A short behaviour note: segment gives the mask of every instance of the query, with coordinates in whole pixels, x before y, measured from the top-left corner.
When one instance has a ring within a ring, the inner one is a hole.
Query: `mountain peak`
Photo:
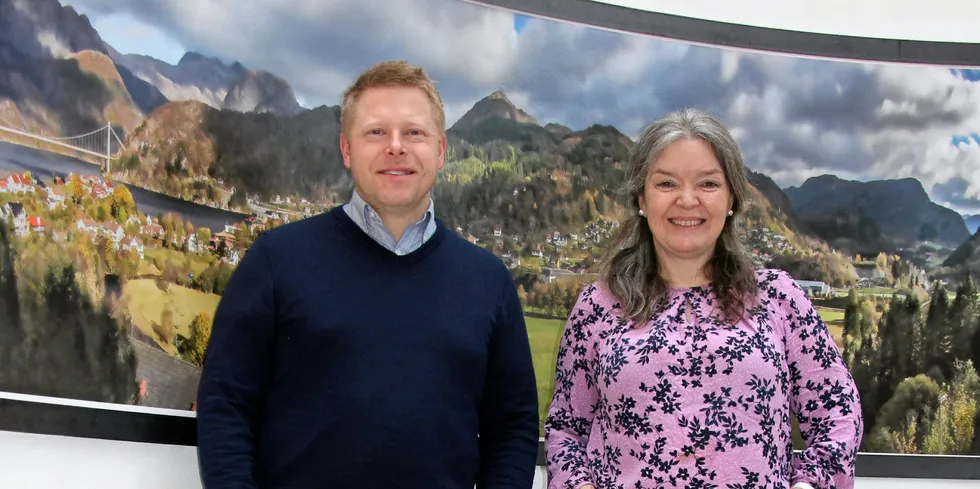
[[[480,100],[452,126],[451,131],[460,131],[467,132],[485,121],[493,119],[499,119],[511,121],[518,123],[537,124],[536,120],[530,115],[513,104],[502,90],[498,89]]]
[[[178,62],[177,66],[193,63],[211,63],[220,65],[223,67],[227,66],[221,60],[216,57],[208,56],[202,54],[194,51],[187,51]]]
[[[499,100],[504,101],[512,105],[512,103],[507,97],[505,93],[501,89],[497,89],[484,99],[488,100]]]

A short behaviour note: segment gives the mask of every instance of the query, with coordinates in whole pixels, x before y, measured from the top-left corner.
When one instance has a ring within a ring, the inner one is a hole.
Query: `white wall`
[[[201,489],[195,447],[189,447],[121,442],[0,431],[0,489]],[[855,489],[976,489],[980,482],[918,479],[860,478],[855,485]],[[544,468],[539,468],[534,489],[545,489]]]

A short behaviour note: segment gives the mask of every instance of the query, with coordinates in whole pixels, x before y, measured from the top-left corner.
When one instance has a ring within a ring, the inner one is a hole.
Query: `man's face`
[[[446,139],[437,126],[434,110],[424,92],[418,88],[400,87],[379,87],[364,91],[360,96],[352,113],[349,133],[341,135],[341,148],[345,166],[350,169],[357,190],[367,203],[380,213],[411,214],[422,214],[428,205],[429,193],[435,184],[437,173],[444,165]]]

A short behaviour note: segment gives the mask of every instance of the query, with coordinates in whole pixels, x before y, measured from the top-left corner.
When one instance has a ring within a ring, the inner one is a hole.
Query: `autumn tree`
[[[130,192],[125,186],[120,184],[115,186],[112,193],[109,198],[110,202],[111,215],[121,224],[125,223],[129,216],[134,215],[136,211],[136,204]]]
[[[939,402],[928,432],[923,441],[921,452],[931,454],[969,454],[972,450],[976,427],[975,423],[980,399],[980,379],[971,362],[955,362],[955,375]]]
[[[72,195],[72,199],[75,204],[81,204],[84,197],[84,190],[82,182],[79,173],[72,173],[71,177]]]
[[[210,314],[203,312],[199,312],[194,318],[189,326],[190,336],[184,344],[182,355],[187,361],[199,366],[203,365],[211,333],[213,319]]]

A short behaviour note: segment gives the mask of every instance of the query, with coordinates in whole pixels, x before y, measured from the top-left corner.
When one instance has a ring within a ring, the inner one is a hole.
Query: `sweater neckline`
[[[343,205],[339,205],[329,211],[341,227],[345,235],[384,259],[389,260],[393,263],[414,263],[422,259],[437,247],[444,238],[447,229],[440,219],[435,218],[436,229],[432,236],[416,249],[404,255],[397,255],[376,241],[357,225],[343,209]]]

